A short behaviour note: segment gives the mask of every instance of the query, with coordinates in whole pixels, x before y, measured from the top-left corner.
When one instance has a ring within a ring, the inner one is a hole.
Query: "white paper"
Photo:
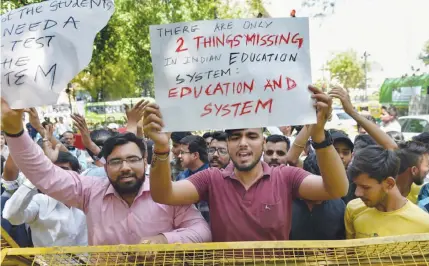
[[[292,18],[202,21],[150,26],[152,61],[155,79],[155,98],[161,109],[165,124],[165,131],[186,131],[229,128],[245,128],[271,126],[309,124],[316,122],[316,116],[308,86],[311,82],[311,73],[309,47],[309,27],[308,18]],[[254,55],[260,62],[250,62]]]
[[[1,88],[2,95],[13,108],[22,108],[56,104],[60,92],[66,88],[69,81],[89,64],[92,56],[93,42],[96,35],[107,23],[114,11],[114,0],[53,0],[29,5],[11,11],[1,16]]]

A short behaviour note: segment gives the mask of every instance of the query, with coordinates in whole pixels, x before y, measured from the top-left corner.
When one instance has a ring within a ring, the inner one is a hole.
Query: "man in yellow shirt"
[[[355,155],[353,163],[348,170],[350,177],[356,185],[356,189],[355,193],[358,198],[349,202],[346,208],[345,218],[346,236],[347,239],[400,235],[405,234],[429,233],[429,214],[424,211],[401,195],[395,180],[398,175],[400,160],[398,156],[394,151],[386,150],[378,146],[370,146],[361,150]]]
[[[396,184],[398,188],[402,195],[415,204],[417,203],[417,198],[419,194],[421,188],[424,183],[424,179],[429,172],[429,147],[425,144],[421,142],[415,141],[407,141],[398,145],[399,149],[395,150],[401,161],[398,176],[396,179]]]

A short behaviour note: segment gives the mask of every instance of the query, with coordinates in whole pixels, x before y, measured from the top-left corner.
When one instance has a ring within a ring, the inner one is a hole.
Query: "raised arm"
[[[89,129],[88,129],[86,121],[84,117],[78,114],[72,114],[71,117],[75,126],[77,127],[82,137],[82,142],[84,146],[96,156],[98,156],[101,151],[101,148],[99,147],[91,140],[90,133]]]
[[[307,176],[302,182],[299,188],[299,194],[303,199],[314,200],[325,200],[337,198],[340,198],[347,194],[349,183],[344,166],[340,158],[332,144],[326,147],[316,149],[317,160],[322,177],[313,175]],[[316,100],[315,106],[317,109],[317,123],[311,127],[311,132],[312,142],[321,144],[326,141],[326,137],[324,128],[332,109],[332,99],[316,87],[310,86],[309,88],[313,93],[312,98]]]
[[[300,160],[300,156],[303,151],[310,136],[311,132],[311,126],[304,126],[299,133],[295,139],[287,154],[287,161],[290,166],[302,167],[302,163]]]
[[[343,106],[344,111],[349,115],[374,139],[376,143],[383,147],[383,148],[393,150],[398,148],[396,142],[390,137],[374,123],[370,121],[360,114],[354,109],[347,91],[340,87],[335,87],[328,93],[333,97],[340,99]]]
[[[40,147],[34,143],[28,134],[23,131],[22,116],[22,110],[11,110],[7,102],[2,99],[2,112],[1,116],[2,120],[2,125],[10,150],[10,154],[18,167],[31,182],[44,193],[67,205],[83,209],[85,199],[89,198],[90,189],[93,184],[95,179],[87,177],[81,178],[76,172],[64,170],[54,165],[44,154]]]
[[[40,206],[32,199],[38,192],[30,182],[26,180],[11,197],[6,203],[2,214],[4,219],[8,220],[11,224],[15,225],[19,225],[25,223],[29,223],[33,222],[36,218],[38,214]]]
[[[167,134],[162,132],[162,127],[164,126],[161,113],[158,105],[154,104],[148,104],[145,109],[144,116],[143,129],[146,136],[154,141],[153,154],[150,172],[150,189],[153,200],[158,203],[172,205],[183,205],[192,204],[198,202],[200,197],[196,188],[192,183],[187,180],[176,182],[171,182],[171,173],[169,157],[170,148],[169,147],[169,139]]]

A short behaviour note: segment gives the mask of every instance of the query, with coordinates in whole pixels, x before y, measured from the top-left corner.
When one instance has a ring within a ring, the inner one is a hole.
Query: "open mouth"
[[[251,153],[249,152],[239,152],[237,155],[239,159],[243,160],[247,160],[251,158]]]
[[[133,176],[129,176],[125,177],[121,177],[120,180],[122,182],[131,182],[135,180],[136,178]]]

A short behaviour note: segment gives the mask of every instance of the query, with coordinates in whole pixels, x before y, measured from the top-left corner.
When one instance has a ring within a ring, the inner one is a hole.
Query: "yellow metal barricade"
[[[384,265],[429,265],[429,234],[421,234],[390,237],[351,240],[331,241],[289,241],[216,243],[194,244],[150,245],[138,245],[130,246],[126,245],[108,246],[76,247],[32,248],[10,248],[3,250],[5,254],[4,261],[23,256],[31,256],[34,260],[29,264],[18,264],[22,265],[155,265],[302,265],[339,265],[358,266],[369,265],[373,266]]]
[[[25,263],[23,265],[30,265],[33,259],[29,257],[23,256],[18,256],[4,260],[4,256],[5,257],[7,252],[4,252],[5,249],[12,248],[19,248],[18,244],[13,240],[13,239],[2,227],[1,230],[1,242],[0,251],[1,265],[7,266],[8,265],[21,265],[21,263]]]

